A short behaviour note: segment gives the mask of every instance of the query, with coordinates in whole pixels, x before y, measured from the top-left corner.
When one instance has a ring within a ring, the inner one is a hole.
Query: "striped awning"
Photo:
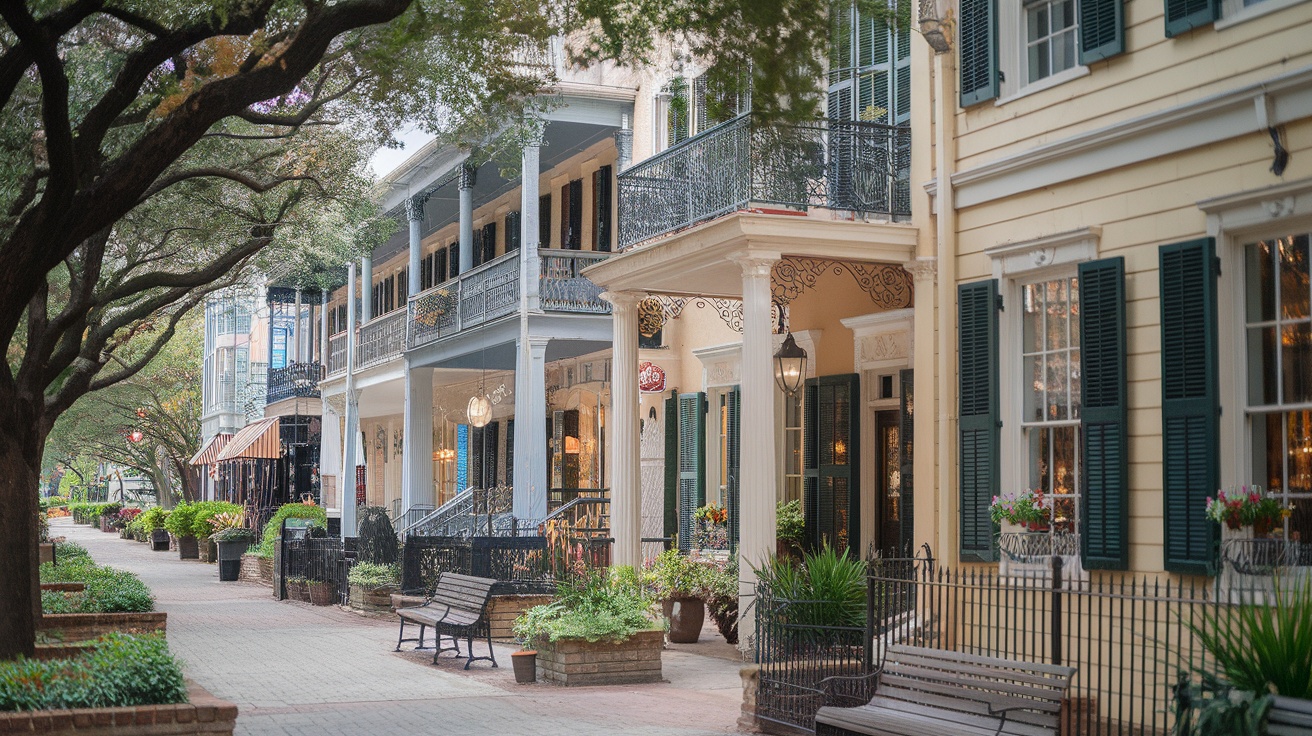
[[[247,459],[277,459],[281,457],[279,425],[279,417],[270,417],[249,425],[239,431],[218,455],[217,462]]]
[[[201,450],[188,462],[192,465],[209,465],[215,463],[219,454],[234,436],[229,433],[218,433],[211,437]]]

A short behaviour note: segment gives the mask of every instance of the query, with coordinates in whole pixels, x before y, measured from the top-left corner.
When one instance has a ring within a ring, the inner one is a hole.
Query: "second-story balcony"
[[[326,368],[327,375],[331,376],[344,373],[347,366],[347,356],[348,336],[347,332],[343,331],[330,336],[328,343],[328,358]]]
[[[619,197],[619,245],[622,249],[753,206],[781,207],[803,211],[820,208],[895,219],[910,217],[909,183],[911,150],[911,128],[866,122],[825,120],[799,125],[764,125],[748,113],[717,126],[625,170],[617,177]]]
[[[269,369],[267,377],[265,396],[266,404],[271,404],[292,397],[307,397],[316,398],[320,396],[319,384],[323,377],[323,366],[317,362],[305,362],[301,363],[292,363],[285,367]]]
[[[356,350],[356,367],[362,369],[383,363],[400,355],[406,347],[406,311],[398,309],[370,321],[359,328]]]

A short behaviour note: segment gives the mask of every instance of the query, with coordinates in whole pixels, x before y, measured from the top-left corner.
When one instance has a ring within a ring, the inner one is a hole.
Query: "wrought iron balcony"
[[[547,311],[556,311],[606,314],[610,312],[610,304],[600,298],[601,289],[581,274],[583,269],[608,257],[609,253],[544,249],[541,252],[540,287],[539,291],[541,308]]]
[[[328,352],[327,375],[331,376],[344,373],[347,366],[347,333],[344,331],[328,337]]]
[[[406,310],[395,310],[390,313],[372,320],[359,328],[357,345],[356,368],[367,368],[384,362],[401,354],[406,347]]]
[[[865,122],[824,120],[802,125],[766,126],[746,114],[687,140],[622,172],[619,176],[619,244],[621,249],[756,205],[805,209],[816,207],[897,218],[909,216],[910,128]]]
[[[311,397],[316,398],[320,396],[319,383],[323,378],[323,366],[317,362],[294,363],[282,368],[269,369],[265,395],[267,405],[291,397]]]

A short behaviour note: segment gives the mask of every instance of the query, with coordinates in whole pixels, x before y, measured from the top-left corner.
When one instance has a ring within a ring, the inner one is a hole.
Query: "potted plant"
[[[718,564],[711,570],[706,591],[706,607],[719,632],[729,644],[738,644],[739,580],[739,558],[734,554],[722,565]]]
[[[286,596],[288,600],[309,601],[307,582],[304,577],[298,576],[290,576],[285,579]]]
[[[348,575],[350,590],[349,600],[351,607],[361,610],[384,610],[391,606],[391,594],[398,590],[400,582],[400,570],[396,564],[382,564],[370,562],[359,562],[350,568]]]
[[[704,597],[711,578],[712,569],[708,564],[692,560],[675,550],[669,550],[657,557],[646,571],[646,580],[662,603],[664,616],[670,623],[670,641],[676,643],[694,643],[698,641],[705,615]]]
[[[710,503],[696,509],[694,513],[695,529],[693,533],[692,546],[697,549],[718,550],[728,549],[728,532],[727,525],[728,513],[726,508],[714,503]]]
[[[778,503],[776,511],[776,551],[778,556],[800,559],[805,528],[805,523],[799,499]]]
[[[567,685],[617,684],[658,681],[662,680],[660,660],[663,638],[661,627],[650,617],[652,600],[640,584],[636,572],[628,566],[619,566],[606,570],[587,570],[558,584],[556,601],[531,608],[517,619],[514,626],[514,634],[535,652],[538,678]]]
[[[1281,523],[1292,514],[1292,509],[1281,504],[1278,499],[1270,495],[1264,495],[1258,486],[1245,486],[1228,491],[1219,490],[1215,498],[1207,498],[1206,515],[1211,519],[1233,531],[1250,527],[1254,538],[1265,538],[1274,534]]]
[[[241,558],[243,554],[255,540],[255,535],[254,531],[239,525],[225,527],[214,532],[212,539],[216,542],[219,568],[219,581],[235,581],[239,579],[241,567]]]
[[[138,518],[137,522],[144,530],[151,544],[152,551],[167,551],[169,547],[169,537],[164,525],[170,513],[158,506],[146,510]]]
[[[167,530],[176,540],[180,559],[198,559],[199,555],[197,539],[193,533],[192,528],[196,513],[196,504],[184,503],[178,504],[168,516],[164,523]]]
[[[330,581],[310,579],[306,581],[308,592],[308,596],[311,603],[316,606],[328,606],[335,602],[335,591],[334,586]]]
[[[100,530],[107,533],[117,531],[113,524],[118,513],[124,506],[120,503],[106,503],[100,507],[99,524]]]
[[[1016,494],[1005,494],[993,497],[990,507],[990,514],[994,524],[1009,523],[1018,525],[1031,532],[1048,532],[1052,511],[1050,502],[1043,492],[1026,489]]]
[[[244,513],[244,507],[237,504],[220,501],[205,501],[194,504],[195,512],[192,522],[192,533],[197,539],[198,545],[199,559],[204,562],[217,562],[217,546],[211,536],[215,530],[212,520],[217,516],[240,514]]]

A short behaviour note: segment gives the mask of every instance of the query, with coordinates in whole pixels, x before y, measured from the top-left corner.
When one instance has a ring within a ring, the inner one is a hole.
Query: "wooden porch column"
[[[407,367],[405,375],[404,434],[403,438],[402,463],[401,509],[403,513],[416,504],[435,505],[432,456],[433,408],[433,387],[434,369],[426,367]]]
[[[548,479],[546,422],[547,402],[545,380],[545,352],[550,339],[545,337],[531,336],[518,340],[515,379],[515,450],[514,454],[512,512],[517,519],[540,521],[547,516]]]
[[[753,641],[755,617],[741,613],[755,609],[750,606],[754,598],[755,577],[753,569],[764,564],[776,548],[776,512],[775,389],[772,361],[773,333],[771,273],[775,259],[761,258],[741,259],[744,314],[741,373],[741,391],[742,395],[739,493],[741,508],[739,540],[740,569],[739,582],[740,642],[747,643]]]
[[[355,486],[359,431],[358,394],[355,388],[354,376],[356,341],[356,312],[355,301],[357,280],[355,263],[351,262],[348,267],[348,283],[346,339],[346,394],[344,438],[342,457],[342,471],[339,484],[341,504],[342,538],[356,536],[356,519]],[[366,288],[364,304],[368,302],[368,292]]]
[[[612,304],[613,342],[613,355],[610,429],[612,473],[610,512],[611,531],[614,541],[611,560],[613,565],[630,565],[638,568],[642,563],[641,540],[641,492],[640,414],[638,364],[638,322],[637,305],[645,295],[634,292],[606,292],[601,296]]]

